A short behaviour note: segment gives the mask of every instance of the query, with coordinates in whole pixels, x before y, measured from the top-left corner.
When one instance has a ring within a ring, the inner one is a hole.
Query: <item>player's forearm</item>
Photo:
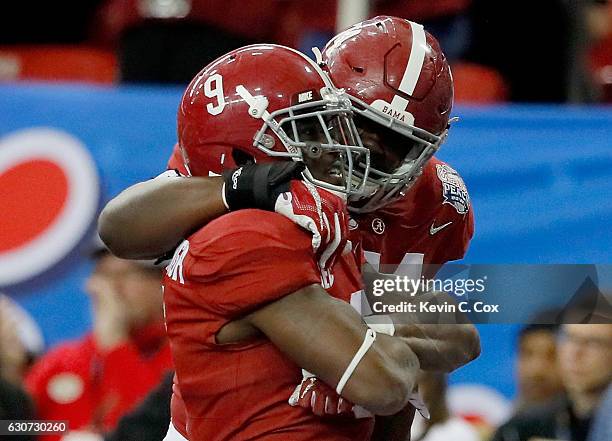
[[[101,238],[113,253],[120,257],[137,259],[158,257],[173,248],[182,239],[201,226],[226,212],[221,196],[222,178],[193,178],[157,179],[139,183],[125,190],[106,205],[98,219],[98,227]]]
[[[450,372],[464,365],[478,357],[480,353],[480,340],[476,328],[470,324],[395,324],[396,334],[405,338],[419,360],[421,369],[433,371]]]
[[[342,395],[354,403],[362,406],[377,415],[392,415],[405,407],[412,391],[416,385],[420,364],[417,356],[409,344],[409,340],[399,336],[392,337],[378,333],[376,342],[370,349],[370,358],[363,361],[349,381]],[[383,368],[387,373],[386,378],[393,379],[393,383],[378,376]],[[373,360],[375,362],[382,360],[382,367],[369,363]],[[386,402],[384,398],[395,396],[394,400]],[[379,405],[381,398],[384,405]]]
[[[262,332],[283,352],[297,364],[317,376],[330,385],[337,385],[345,375],[353,358],[363,344],[368,329],[356,311],[347,303],[333,298],[318,285],[310,285],[253,313],[245,319]],[[380,333],[358,361],[355,369],[350,371],[346,384],[340,394],[354,403],[362,406],[376,414],[389,415],[400,411],[406,404],[415,385],[420,363],[406,339],[400,336],[393,337]]]

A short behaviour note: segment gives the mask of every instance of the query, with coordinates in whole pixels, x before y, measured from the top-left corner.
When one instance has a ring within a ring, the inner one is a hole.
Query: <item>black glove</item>
[[[295,179],[302,179],[301,173],[305,167],[304,162],[288,161],[275,162],[259,164],[248,164],[232,170],[228,170],[223,173],[224,183],[224,201],[230,211],[247,208],[255,208],[274,211],[277,198],[280,194],[289,190],[290,180]]]

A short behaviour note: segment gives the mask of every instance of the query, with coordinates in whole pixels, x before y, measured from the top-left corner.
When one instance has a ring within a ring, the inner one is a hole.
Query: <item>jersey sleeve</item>
[[[453,222],[448,228],[434,235],[429,232],[437,246],[433,247],[436,251],[430,262],[441,264],[451,261],[461,259],[465,256],[474,233],[474,221],[473,208],[469,194],[464,182],[458,172],[447,164],[436,160],[434,169],[436,178],[432,180],[435,184],[432,190],[440,207],[434,218],[440,223]]]
[[[197,289],[196,298],[217,313],[229,317],[237,316],[292,293],[308,285],[320,282],[320,276],[314,257],[309,234],[287,219],[278,214],[259,210],[242,210],[221,217],[205,227],[189,239],[190,244],[188,254],[185,260],[185,277]]]
[[[469,211],[464,217],[460,225],[461,229],[458,234],[458,238],[455,255],[456,254],[455,260],[463,258],[467,252],[469,245],[474,233],[474,220],[473,209],[470,207]]]
[[[440,263],[444,263],[448,261],[458,260],[463,258],[467,252],[469,245],[474,233],[474,222],[473,207],[469,198],[467,191],[464,186],[465,192],[465,197],[467,201],[465,213],[460,212],[454,207],[448,203],[442,206],[447,213],[446,218],[453,220],[454,224],[443,234],[439,238],[445,240],[447,246],[441,246],[437,248],[443,252],[443,256],[439,259]]]

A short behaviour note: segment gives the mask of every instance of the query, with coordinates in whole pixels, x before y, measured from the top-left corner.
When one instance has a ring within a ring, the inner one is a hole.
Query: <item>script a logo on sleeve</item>
[[[468,193],[465,185],[462,179],[455,170],[446,164],[436,164],[437,175],[442,184],[442,188],[443,204],[449,204],[453,206],[459,214],[466,214],[469,210],[470,202]]]
[[[170,263],[166,268],[166,273],[168,277],[175,281],[178,281],[182,284],[184,284],[183,267],[183,262],[188,253],[189,247],[189,242],[185,239],[177,248]]]

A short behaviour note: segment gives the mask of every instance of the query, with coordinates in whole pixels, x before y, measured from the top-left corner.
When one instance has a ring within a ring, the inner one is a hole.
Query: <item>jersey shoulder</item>
[[[244,209],[226,214],[214,220],[196,232],[188,239],[190,243],[190,254],[195,257],[204,256],[212,251],[218,251],[216,245],[227,247],[237,246],[244,253],[268,247],[276,247],[299,250],[311,249],[311,241],[308,233],[290,220],[277,213],[254,209]]]
[[[422,174],[414,185],[404,197],[382,209],[394,217],[399,217],[405,220],[410,219],[411,225],[426,223],[432,219],[442,215],[456,219],[465,217],[471,210],[470,198],[466,186],[458,172],[446,163],[436,158],[432,158],[425,166]]]
[[[172,260],[166,269],[165,284],[191,292],[192,298],[200,299],[207,308],[226,313],[236,313],[268,301],[272,301],[310,284],[320,283],[320,274],[314,258],[310,234],[280,214],[259,210],[239,210],[217,218],[185,240],[177,249]]]
[[[462,178],[458,172],[448,164],[434,157],[426,165],[422,178],[417,182],[417,186],[421,183],[427,187],[427,191],[432,192],[433,199],[442,205],[447,205],[455,210],[460,215],[466,215],[470,209],[470,197],[466,186]]]
[[[474,232],[474,219],[469,194],[461,176],[451,166],[433,157],[425,166],[422,175],[405,196],[374,214],[377,218],[372,221],[373,234],[369,235],[370,241],[363,245],[367,251],[382,252],[387,263],[399,263],[407,252],[423,254],[425,263],[441,263],[462,258],[466,252]],[[387,228],[382,228],[384,234],[374,228],[374,221],[384,222]]]

